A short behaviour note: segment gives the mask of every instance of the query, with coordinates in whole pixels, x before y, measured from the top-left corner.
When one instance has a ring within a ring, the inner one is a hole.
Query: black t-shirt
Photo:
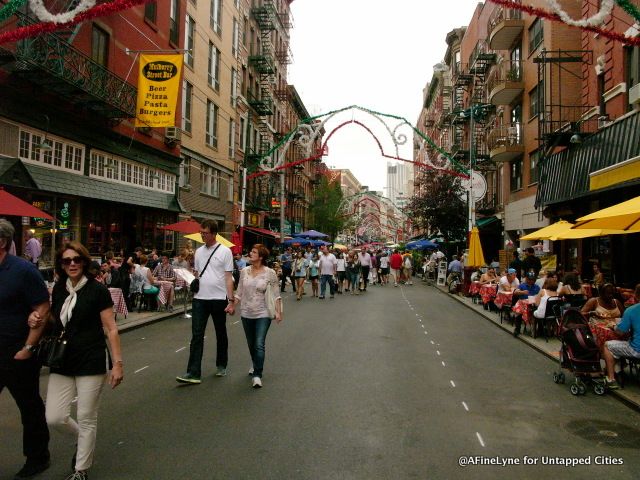
[[[525,258],[523,262],[523,268],[527,272],[533,270],[537,276],[541,268],[541,262],[539,258],[534,255],[530,255]]]
[[[51,372],[69,376],[96,375],[105,373],[107,369],[107,350],[100,312],[113,306],[113,302],[107,287],[92,279],[77,293],[78,297],[71,318],[66,326],[66,335],[68,342],[63,367],[59,369],[51,369]],[[56,323],[54,333],[61,332],[60,312],[63,304],[68,295],[64,282],[58,282],[54,288],[52,298],[52,310]]]
[[[27,320],[34,307],[48,300],[49,295],[42,277],[36,267],[24,259],[11,255],[7,255],[0,265],[0,364],[8,362],[24,345],[29,333]]]

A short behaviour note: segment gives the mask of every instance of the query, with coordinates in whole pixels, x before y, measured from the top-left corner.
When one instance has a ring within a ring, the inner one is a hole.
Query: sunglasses
[[[79,256],[77,256],[73,257],[61,258],[61,263],[66,266],[70,266],[73,263],[77,265],[81,264],[85,261]]]

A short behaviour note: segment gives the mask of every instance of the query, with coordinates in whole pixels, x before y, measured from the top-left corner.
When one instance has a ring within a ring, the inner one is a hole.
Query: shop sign
[[[487,190],[487,182],[485,178],[480,172],[474,171],[472,176],[473,196],[476,202],[482,200],[486,194]],[[470,183],[469,179],[464,179],[460,182],[464,192],[461,197],[465,202],[467,199],[467,193],[470,188]]]
[[[50,221],[46,219],[38,217],[31,217],[31,226],[38,228],[42,228],[46,226]],[[46,201],[32,201],[31,204],[38,209],[49,213],[50,206],[50,202]]]
[[[294,233],[300,233],[303,231],[302,228],[302,223],[300,222],[294,222]]]
[[[247,221],[248,226],[258,227],[260,222],[260,215],[256,213],[249,213],[248,216],[248,223]]]
[[[135,123],[135,127],[166,127],[175,126],[176,108],[178,97],[183,59],[183,55],[141,55],[139,65],[138,92]]]
[[[64,202],[63,207],[60,211],[59,216],[59,222],[58,229],[63,230],[65,230],[69,228],[70,211],[68,202]]]
[[[280,208],[281,202],[280,204],[280,199],[276,197],[272,197],[271,200],[271,206],[272,210],[279,210]],[[285,204],[284,202],[285,207],[287,206],[287,202],[285,198]]]

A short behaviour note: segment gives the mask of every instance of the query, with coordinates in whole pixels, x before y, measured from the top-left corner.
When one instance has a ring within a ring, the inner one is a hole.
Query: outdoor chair
[[[564,300],[560,297],[550,297],[547,302],[543,319],[535,318],[536,328],[540,334],[542,334],[547,342],[550,337],[555,337],[557,333],[562,313],[562,305],[564,304]]]

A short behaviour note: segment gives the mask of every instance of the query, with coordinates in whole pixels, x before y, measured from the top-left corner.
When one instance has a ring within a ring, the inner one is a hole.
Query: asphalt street
[[[640,414],[607,395],[572,396],[567,385],[555,385],[552,380],[555,363],[434,288],[416,285],[375,287],[362,296],[341,295],[323,300],[306,297],[297,303],[289,291],[285,298],[285,322],[272,325],[268,337],[263,389],[253,390],[248,372],[250,360],[238,314],[228,319],[230,346],[229,376],[215,378],[215,341],[212,323],[208,326],[201,386],[179,386],[174,377],[185,372],[191,320],[177,317],[122,334],[126,379],[120,388],[106,391],[101,404],[97,449],[90,479],[464,479],[580,478],[636,479],[640,470]],[[0,397],[0,480],[10,479],[21,466],[21,428],[17,409],[6,390]],[[38,478],[63,479],[68,472],[74,441],[52,431],[52,467]],[[566,466],[579,461],[587,465]]]

